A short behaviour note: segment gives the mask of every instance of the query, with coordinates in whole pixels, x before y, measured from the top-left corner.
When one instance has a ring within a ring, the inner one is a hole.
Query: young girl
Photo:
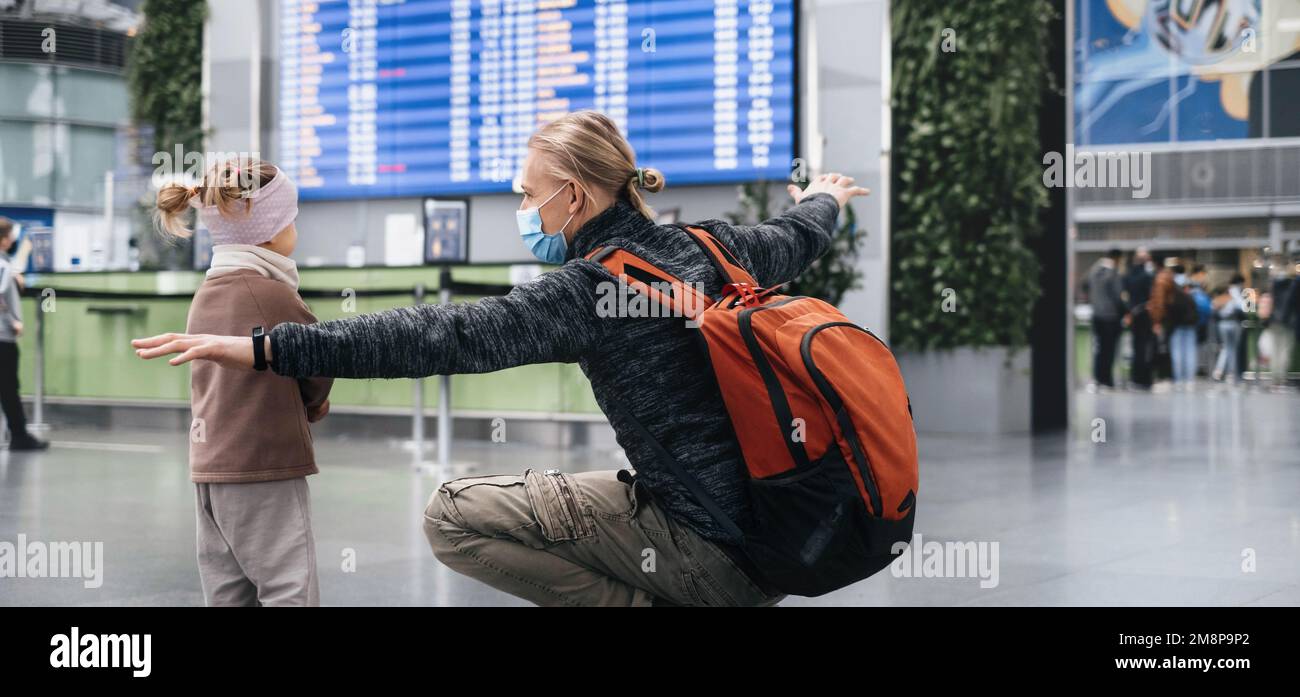
[[[190,454],[191,478],[196,485],[198,563],[206,605],[212,606],[320,605],[307,475],[317,473],[309,425],[326,416],[332,378],[297,379],[225,368],[206,362],[192,366]],[[190,306],[186,333],[251,335],[255,330],[268,332],[280,322],[315,323],[315,317],[297,294],[298,274],[291,256],[296,243],[297,192],[293,181],[273,164],[252,160],[232,160],[212,167],[199,187],[164,186],[157,195],[157,221],[166,235],[189,237],[182,218],[190,206],[198,209],[199,219],[211,233],[213,245],[211,267]]]

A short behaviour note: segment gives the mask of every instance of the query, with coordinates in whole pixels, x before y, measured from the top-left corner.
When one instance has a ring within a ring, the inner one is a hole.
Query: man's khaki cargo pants
[[[453,570],[540,605],[603,606],[688,605],[723,606],[776,605],[785,595],[764,592],[721,548],[670,517],[642,483],[613,471],[566,473],[530,470],[523,474],[468,477],[446,482],[432,495],[425,512],[424,529],[436,557]]]

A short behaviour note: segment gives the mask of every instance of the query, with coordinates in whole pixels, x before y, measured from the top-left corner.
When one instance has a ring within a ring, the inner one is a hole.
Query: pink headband
[[[241,202],[235,215],[230,217],[221,216],[217,206],[204,206],[198,196],[191,198],[190,205],[199,210],[199,217],[210,232],[213,244],[242,244],[257,245],[268,241],[295,220],[298,212],[298,198],[296,186],[284,170],[278,170],[276,175],[270,182],[249,194],[245,200],[251,201],[251,208],[246,216],[242,210],[245,204]]]

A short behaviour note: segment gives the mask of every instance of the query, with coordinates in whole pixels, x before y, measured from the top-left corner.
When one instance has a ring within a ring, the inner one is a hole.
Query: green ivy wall
[[[891,305],[891,344],[897,349],[916,351],[962,347],[1025,346],[1033,305],[1039,294],[1037,260],[1025,242],[1040,231],[1038,217],[1048,198],[1043,186],[1037,115],[1041,93],[1050,78],[1046,57],[1048,23],[1052,10],[1046,0],[986,0],[956,3],[948,0],[911,0],[893,3],[893,167]]]

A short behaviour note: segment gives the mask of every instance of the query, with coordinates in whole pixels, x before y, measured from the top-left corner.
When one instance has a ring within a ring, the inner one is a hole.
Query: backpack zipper
[[[810,462],[805,448],[803,444],[785,436],[787,429],[793,427],[793,416],[787,399],[779,380],[758,343],[752,329],[752,313],[781,306],[795,300],[805,299],[801,296],[785,299],[769,305],[762,305],[742,310],[737,318],[741,335],[762,378],[772,404],[778,428],[795,464],[795,470],[810,468]]]
[[[848,440],[855,459],[859,464],[859,469],[873,509],[878,517],[883,517],[884,513],[878,485],[857,435],[855,428],[841,398],[814,362],[811,353],[811,343],[816,334],[824,329],[843,326],[858,330],[880,341],[872,332],[850,322],[831,322],[815,326],[806,332],[801,343],[800,352],[806,367],[824,398],[834,411],[842,431]]]

